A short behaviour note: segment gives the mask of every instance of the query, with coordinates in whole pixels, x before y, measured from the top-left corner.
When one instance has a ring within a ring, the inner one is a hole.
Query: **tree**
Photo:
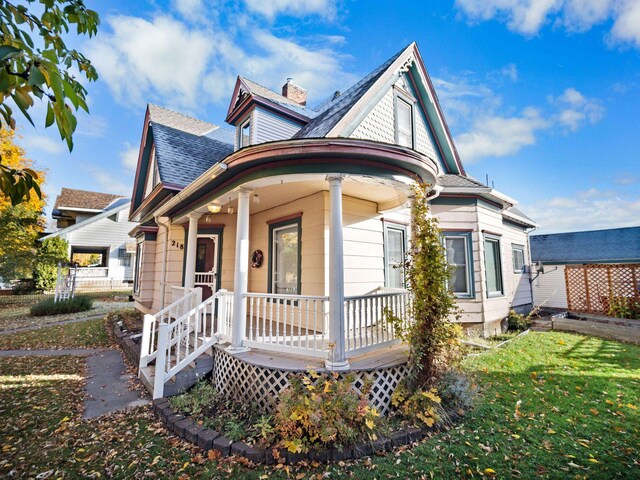
[[[6,279],[12,279],[23,278],[31,275],[33,269],[37,238],[44,228],[44,219],[42,213],[45,202],[44,196],[31,195],[29,200],[24,202],[17,206],[13,206],[10,198],[0,193],[0,244],[0,276]],[[15,144],[14,139],[15,135],[14,131],[0,128],[0,155],[8,167],[15,169],[33,168],[32,161],[26,158],[24,150]],[[37,172],[36,185],[40,185],[44,180],[44,172]]]
[[[70,152],[73,147],[72,137],[76,127],[76,118],[74,112],[81,108],[87,112],[86,89],[71,73],[72,68],[77,70],[90,81],[97,80],[97,73],[89,60],[81,53],[66,46],[63,35],[69,32],[70,26],[74,25],[78,35],[95,36],[99,22],[98,13],[85,7],[84,0],[38,0],[39,6],[34,6],[35,0],[26,0],[28,6],[15,4],[5,0],[0,0],[0,113],[6,125],[15,130],[16,122],[8,100],[12,99],[15,105],[32,125],[35,124],[28,113],[36,98],[46,103],[45,129],[55,122],[62,140],[66,141]],[[29,200],[31,192],[41,197],[37,173],[29,168],[13,168],[0,157],[0,191],[11,200],[13,205]],[[30,32],[38,35],[37,42],[31,38]]]
[[[37,290],[50,290],[55,287],[57,274],[57,266],[59,262],[67,262],[69,258],[68,256],[69,246],[68,242],[60,237],[52,237],[41,242],[36,257],[36,264],[34,270],[34,274]]]

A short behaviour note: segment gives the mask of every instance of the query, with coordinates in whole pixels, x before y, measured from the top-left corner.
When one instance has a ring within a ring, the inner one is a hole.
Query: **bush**
[[[529,329],[531,327],[531,323],[530,316],[525,316],[514,311],[515,310],[510,310],[507,318],[509,330],[522,331]]]
[[[607,314],[612,317],[630,319],[640,319],[640,302],[639,302],[632,298],[621,296],[613,296],[610,301],[610,305]]]
[[[438,385],[438,389],[442,402],[443,407],[448,411],[453,411],[460,415],[471,409],[476,396],[478,392],[478,388],[463,371],[452,369],[444,373],[439,380]]]
[[[446,421],[447,415],[441,404],[441,399],[436,388],[411,390],[407,386],[406,382],[402,382],[396,389],[392,396],[392,406],[398,409],[401,414],[407,419],[412,420],[417,420],[429,427]]]
[[[68,262],[68,255],[69,245],[67,241],[59,237],[54,237],[42,241],[36,254],[36,264],[34,268],[34,275],[36,283],[36,288],[40,290],[50,290],[55,288],[57,273],[57,264],[60,262]]]
[[[170,402],[173,408],[179,411],[193,415],[198,416],[211,407],[218,395],[217,392],[211,383],[207,381],[200,381],[188,392],[171,398]]]
[[[89,310],[92,308],[93,302],[91,298],[84,296],[76,296],[75,298],[54,302],[54,299],[49,299],[32,306],[30,311],[32,316],[38,316],[55,315],[80,312]]]
[[[349,374],[341,378],[338,374],[320,374],[314,371],[291,378],[291,386],[281,394],[275,417],[275,430],[279,436],[283,447],[294,453],[307,451],[311,445],[326,445],[330,444],[345,445],[353,444],[361,437],[376,438],[373,433],[379,414],[376,409],[368,406],[368,394],[371,384],[363,386],[361,394],[353,388],[354,376]]]

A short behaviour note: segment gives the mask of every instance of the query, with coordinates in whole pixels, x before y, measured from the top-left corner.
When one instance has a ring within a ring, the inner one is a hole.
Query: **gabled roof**
[[[188,133],[196,135],[202,135],[206,133],[219,128],[218,126],[168,109],[152,104],[148,104],[149,114],[149,120],[155,124],[162,124],[182,131]]]
[[[292,110],[300,114],[309,118],[315,118],[318,114],[316,111],[301,105],[296,102],[261,85],[253,81],[239,75],[239,80],[245,85],[249,93]]]
[[[119,201],[102,212],[88,218],[75,224],[42,237],[38,240],[43,241],[49,238],[57,237],[85,227],[102,219],[116,214],[122,210],[128,209],[130,205],[130,199],[123,199],[127,201]]]
[[[124,196],[83,190],[72,189],[62,187],[60,195],[57,195],[53,210],[68,209],[75,209],[77,208],[91,210],[103,210],[109,206],[114,200],[125,197]]]
[[[541,261],[545,263],[601,263],[640,262],[640,226],[634,227],[600,230],[530,236],[531,256],[534,262]]]
[[[326,136],[344,116],[361,98],[374,84],[390,66],[406,49],[406,47],[389,59],[342,94],[331,101],[322,106],[322,110],[318,113],[317,117],[296,133],[292,138],[320,138]]]

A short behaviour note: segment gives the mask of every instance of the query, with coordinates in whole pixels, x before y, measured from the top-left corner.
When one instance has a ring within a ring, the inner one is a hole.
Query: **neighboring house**
[[[138,258],[133,298],[144,313],[156,314],[156,320],[181,317],[176,308],[198,286],[220,319],[216,328],[235,354],[249,347],[326,358],[329,365],[342,368],[359,355],[395,342],[382,315],[386,306],[402,316],[407,301],[402,263],[409,243],[411,185],[418,181],[429,185],[432,213],[439,221],[449,262],[457,267],[449,284],[464,312],[460,321],[487,334],[496,332],[510,308],[529,309],[532,303],[528,278],[528,231],[537,225],[516,208],[517,201],[468,176],[457,153],[431,81],[414,42],[343,93],[336,92],[331,99],[315,110],[306,106],[306,91],[288,79],[279,94],[239,76],[224,120],[235,130],[229,130],[151,105],[147,108],[129,219],[141,223],[131,234],[136,237]]]
[[[533,272],[532,290],[535,304],[553,308],[605,313],[611,296],[621,295],[640,298],[638,291],[640,284],[640,227],[634,227],[530,236],[532,262],[544,266],[544,273],[537,274]]]
[[[128,218],[130,199],[117,195],[65,188],[62,188],[61,194],[57,196],[51,216],[57,221],[58,230],[41,238],[41,240],[57,237],[67,240],[69,244],[69,256],[72,262],[77,262],[80,266],[77,277],[84,281],[95,280],[110,280],[129,283],[133,282],[135,243],[127,233],[138,224],[134,222],[130,222]]]

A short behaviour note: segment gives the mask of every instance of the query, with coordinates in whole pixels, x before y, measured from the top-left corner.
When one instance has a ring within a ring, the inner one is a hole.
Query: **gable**
[[[398,78],[394,84],[386,90],[382,97],[354,129],[348,138],[367,139],[392,144],[396,144],[396,134],[395,89],[401,92],[406,91],[413,97],[417,99],[417,95],[406,73]],[[414,150],[437,160],[442,168],[446,170],[444,162],[438,150],[432,133],[428,123],[427,114],[419,102],[415,102],[413,119],[414,125]]]

